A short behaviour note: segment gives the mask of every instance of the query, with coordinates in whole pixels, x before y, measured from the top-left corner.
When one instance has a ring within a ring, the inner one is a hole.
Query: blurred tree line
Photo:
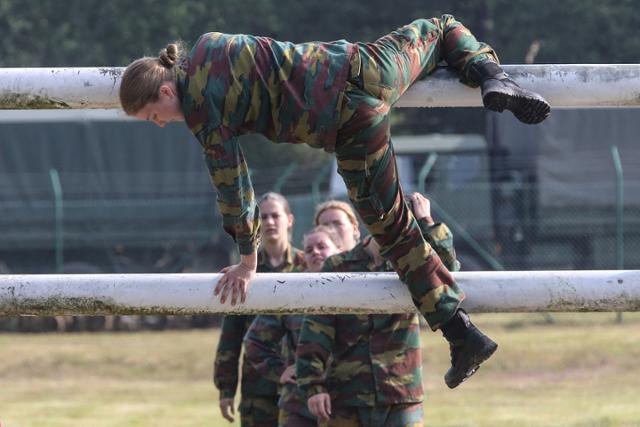
[[[451,12],[479,37],[496,47],[505,63],[522,63],[533,43],[541,45],[534,62],[545,63],[609,63],[638,62],[640,58],[640,38],[633,36],[640,26],[637,0],[566,0],[554,2],[540,2],[528,0],[383,0],[326,0],[321,2],[298,0],[219,0],[215,1],[189,0],[141,0],[134,2],[122,0],[71,0],[60,2],[49,0],[0,0],[0,26],[2,30],[0,67],[52,66],[108,66],[125,65],[132,59],[145,54],[153,55],[168,42],[179,38],[191,44],[202,32],[213,31],[262,35],[295,42],[338,39],[370,41],[398,26],[420,17],[431,17]]]
[[[137,57],[154,54],[169,42],[178,39],[192,44],[201,33],[212,31],[256,34],[294,42],[341,39],[371,41],[397,27],[419,17],[430,17],[450,13],[466,24],[479,38],[495,47],[504,63],[609,63],[640,62],[640,38],[633,36],[640,26],[637,0],[565,0],[553,2],[541,2],[529,0],[380,0],[327,0],[323,1],[285,0],[221,0],[213,1],[191,0],[140,0],[133,2],[122,0],[71,0],[60,2],[49,0],[0,0],[0,25],[2,29],[0,67],[53,66],[124,66]],[[482,109],[429,110],[429,114],[414,109],[397,112],[395,132],[482,132],[484,124]]]

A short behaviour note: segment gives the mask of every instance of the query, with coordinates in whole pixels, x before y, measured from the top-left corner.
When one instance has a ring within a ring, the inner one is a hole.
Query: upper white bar
[[[104,67],[100,68],[0,68],[0,109],[45,109],[60,108],[83,109],[110,109],[119,108],[118,91],[121,76],[124,69],[120,67]],[[571,108],[594,107],[640,107],[640,64],[549,64],[545,65],[503,65],[504,69],[522,86],[537,91],[549,101],[553,108],[564,107]],[[479,91],[460,84],[455,74],[445,69],[439,69],[428,78],[413,85],[395,106],[402,107],[474,107],[481,106]]]

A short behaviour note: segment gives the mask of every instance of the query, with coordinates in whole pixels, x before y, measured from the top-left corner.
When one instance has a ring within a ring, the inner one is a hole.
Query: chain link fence
[[[488,116],[488,135],[435,135],[393,139],[405,191],[422,191],[432,202],[433,217],[451,227],[463,270],[541,270],[637,268],[640,263],[640,158],[635,140],[636,110],[588,112],[557,113],[543,126],[523,128],[504,115]],[[0,273],[188,272],[214,271],[234,260],[234,243],[222,232],[213,190],[196,146],[186,155],[181,140],[177,144],[153,140],[131,149],[128,141],[101,141],[101,132],[81,124],[76,142],[60,141],[60,147],[71,147],[64,153],[48,146],[42,135],[22,144],[12,139],[24,134],[19,128],[0,134],[5,155],[0,172]],[[317,159],[290,160],[284,165],[250,169],[256,195],[275,190],[288,197],[296,220],[291,239],[299,247],[302,234],[311,227],[315,205],[330,198],[347,199],[332,158],[319,154]],[[0,321],[0,330],[72,330],[186,327],[214,325],[218,318],[146,318],[128,322],[128,318],[98,319],[94,322],[60,318],[31,321],[41,326],[28,326],[29,320],[12,318]],[[69,137],[61,124],[55,133]],[[107,123],[102,127],[113,132],[117,127]],[[123,127],[120,138],[132,133]],[[155,148],[160,155],[149,155]]]

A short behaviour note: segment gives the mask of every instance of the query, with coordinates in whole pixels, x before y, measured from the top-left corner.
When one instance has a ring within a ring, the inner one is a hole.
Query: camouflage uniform
[[[239,408],[242,426],[259,426],[272,427],[277,425],[278,411],[278,381],[265,377],[253,368],[247,359],[248,355],[245,349],[242,366],[241,400]],[[255,316],[245,315],[224,316],[215,360],[213,377],[214,383],[219,390],[221,398],[233,398],[237,389],[238,379],[238,368],[243,338],[250,326]],[[283,263],[275,268],[270,265],[266,254],[262,249],[258,253],[258,272],[289,272],[305,264],[302,252],[290,245],[286,252]]]
[[[436,329],[453,316],[464,295],[420,233],[419,227],[405,203],[398,181],[389,128],[389,109],[414,81],[426,76],[443,60],[460,73],[463,82],[473,84],[469,72],[474,63],[497,58],[490,47],[477,41],[467,29],[449,14],[440,18],[417,20],[372,43],[350,43],[345,41],[293,44],[256,36],[209,33],[200,37],[178,75],[177,85],[186,122],[203,147],[205,160],[218,193],[218,202],[225,230],[237,241],[241,255],[255,252],[259,227],[259,216],[247,166],[236,137],[245,133],[260,133],[275,142],[304,143],[336,153],[338,168],[349,190],[349,196],[370,232],[381,246],[381,254],[391,262],[402,281],[408,285],[415,303],[432,328]]]
[[[247,351],[247,359],[263,377],[275,382],[279,381],[280,377],[286,368],[295,363],[295,352],[298,341],[300,328],[304,315],[259,315],[254,320],[245,337],[245,347]],[[288,383],[281,386],[279,404],[280,412],[278,425],[282,427],[313,427],[317,425],[316,419],[308,410],[306,403],[306,395],[294,384]],[[282,341],[284,337],[284,347]]]
[[[331,427],[352,427],[369,426],[392,427],[402,426],[403,427],[422,427],[424,424],[422,403],[416,403],[414,404],[402,404],[368,407],[347,407],[339,406],[332,409],[331,419],[328,425]]]
[[[424,396],[422,385],[422,360],[419,329],[419,319],[417,314],[395,314],[387,315],[376,314],[372,315],[311,315],[304,318],[297,349],[296,372],[298,385],[310,397],[319,393],[330,393],[332,405],[332,415],[329,426],[417,426],[423,423],[422,401]],[[392,271],[388,261],[378,266],[365,250],[369,237],[350,251],[329,257],[325,262],[323,270],[336,272],[359,271]],[[459,267],[453,248],[451,234],[445,224],[428,225],[423,221],[418,221],[426,239],[453,271]]]

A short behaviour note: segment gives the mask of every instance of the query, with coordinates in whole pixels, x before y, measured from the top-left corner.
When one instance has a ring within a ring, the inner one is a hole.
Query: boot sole
[[[491,342],[478,352],[474,356],[473,360],[469,367],[458,375],[448,378],[450,377],[445,376],[445,382],[448,387],[452,389],[456,387],[476,373],[482,363],[491,357],[498,347],[497,343]]]
[[[486,108],[498,112],[502,112],[506,109],[512,112],[516,118],[522,122],[528,124],[535,124],[539,123],[548,117],[551,109],[549,104],[542,98],[532,93],[530,94],[523,90],[521,94],[511,90],[507,91],[496,91],[487,93],[483,98],[483,103]]]

